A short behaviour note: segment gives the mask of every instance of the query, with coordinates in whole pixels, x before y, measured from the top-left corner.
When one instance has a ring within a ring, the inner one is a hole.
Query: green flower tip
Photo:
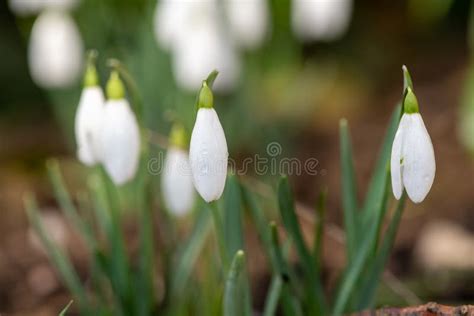
[[[404,93],[408,87],[409,88],[413,89],[413,85],[412,81],[411,76],[406,66],[407,65],[403,65],[402,67],[404,82]]]
[[[213,108],[214,103],[213,100],[213,95],[212,91],[209,86],[208,87],[207,81],[203,81],[201,89],[199,93],[198,102],[198,109],[201,108]]]
[[[182,149],[187,149],[189,140],[188,135],[183,125],[181,124],[175,123],[177,124],[174,124],[171,130],[169,138],[169,144],[173,146],[175,146]]]
[[[419,112],[419,108],[417,99],[415,95],[410,87],[409,88],[408,86],[407,91],[404,101],[404,113],[409,114],[417,113]]]
[[[87,87],[98,86],[99,84],[98,76],[95,64],[98,55],[97,51],[93,50],[92,50],[88,52],[87,57],[87,63],[85,72],[84,77],[84,86]]]
[[[123,99],[125,96],[125,90],[124,85],[117,71],[113,70],[107,83],[106,90],[108,99]]]

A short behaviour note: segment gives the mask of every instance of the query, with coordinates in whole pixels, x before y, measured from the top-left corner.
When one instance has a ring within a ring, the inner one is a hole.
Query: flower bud
[[[47,10],[38,17],[33,26],[29,43],[28,56],[30,71],[32,77],[36,84],[45,88],[62,88],[72,85],[76,80],[81,72],[83,53],[83,43],[78,29],[75,23],[69,15],[63,12],[51,10]]]
[[[134,178],[138,167],[140,152],[140,133],[138,124],[135,115],[131,109],[129,103],[125,98],[124,86],[116,72],[112,72],[107,87],[107,95],[108,99],[105,105],[100,136],[100,141],[102,158],[102,162],[108,174],[116,185],[121,185]]]
[[[193,182],[187,149],[187,139],[185,129],[180,125],[174,125],[170,135],[169,147],[167,153],[164,163],[164,168],[161,181],[164,201],[167,208],[171,213],[180,216],[188,213],[193,208],[195,196]]]
[[[100,161],[100,150],[99,137],[101,129],[105,101],[102,89],[98,84],[98,76],[93,61],[89,61],[84,78],[84,88],[82,91],[75,118],[75,132],[77,148],[77,155],[79,160],[83,163],[89,166],[94,165]]]
[[[412,90],[408,87],[404,102],[404,111],[397,130],[392,147],[391,160],[391,169],[392,189],[395,197],[399,200],[405,188],[410,199],[415,203],[419,203],[423,201],[430,190],[434,180],[436,168],[434,152],[431,140],[418,109],[418,103]]]
[[[329,41],[337,39],[345,33],[349,25],[352,11],[352,0],[292,0],[292,26],[294,31],[299,38],[305,41],[320,40],[325,41]]]
[[[219,199],[223,192],[226,180],[228,160],[228,152],[225,134],[216,112],[213,107],[212,98],[206,98],[206,102],[198,102],[199,107],[194,127],[192,133],[190,145],[190,156],[191,168],[195,187],[198,192],[206,202],[210,202]],[[201,90],[199,99],[208,92],[212,93],[205,81]]]

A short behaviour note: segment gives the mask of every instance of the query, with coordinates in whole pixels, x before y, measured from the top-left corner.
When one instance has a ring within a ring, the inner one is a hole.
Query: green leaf
[[[241,291],[239,291],[240,278],[243,272],[245,265],[245,256],[243,250],[238,250],[235,255],[233,259],[227,276],[224,295],[223,312],[223,316],[242,316],[242,300]]]
[[[344,215],[344,221],[346,233],[346,243],[348,260],[352,261],[357,250],[357,245],[359,237],[357,233],[357,221],[356,219],[358,207],[357,198],[357,192],[354,168],[351,142],[349,134],[347,120],[344,119],[340,121],[340,131],[341,171],[342,198]]]
[[[285,259],[280,246],[276,224],[272,221],[269,226],[271,238],[272,266],[275,274],[281,278],[284,283],[281,296],[283,305],[284,314],[293,316],[294,315],[302,316],[303,314],[299,299],[294,295],[297,291],[296,282],[297,282],[296,278]]]
[[[304,281],[307,285],[307,291],[306,291],[308,307],[312,313],[320,314],[324,314],[324,296],[321,282],[317,268],[314,263],[314,261],[304,241],[295,211],[293,198],[287,177],[282,177],[279,184],[278,193],[278,197],[280,213],[286,230],[294,243],[307,277]]]
[[[40,219],[37,205],[34,196],[27,194],[24,199],[25,208],[30,222],[45,248],[49,258],[53,264],[54,264],[66,285],[71,292],[77,299],[81,310],[87,314],[91,307],[89,304],[84,288],[82,287],[81,282],[72,264],[64,252],[56,245],[52,241],[48,236],[48,234]]]
[[[379,223],[382,217],[381,208],[384,199],[386,187],[389,177],[390,160],[392,144],[399,124],[401,111],[401,106],[399,103],[395,108],[391,117],[388,129],[384,138],[377,163],[376,163],[366,196],[363,208],[363,225],[365,226],[373,220]]]
[[[280,297],[283,285],[283,281],[280,275],[275,274],[272,279],[269,290],[268,289],[267,296],[265,302],[265,304],[263,316],[275,316],[278,305],[278,302]]]
[[[363,295],[361,295],[357,306],[359,311],[372,306],[375,295],[380,279],[382,273],[390,255],[390,252],[393,247],[396,235],[402,215],[406,199],[406,193],[404,193],[398,203],[397,207],[388,227],[385,234],[384,239],[375,259],[369,269],[369,276],[360,288]]]
[[[47,168],[50,180],[52,184],[56,199],[68,219],[85,240],[86,247],[93,251],[97,246],[96,238],[95,238],[92,227],[81,218],[71,199],[69,192],[68,192],[59,168],[58,162],[55,160],[49,160],[47,163]]]
[[[240,186],[235,175],[230,175],[227,179],[224,195],[224,210],[225,210],[223,218],[224,224],[224,231],[227,254],[227,258],[232,258],[236,251],[243,248],[243,241],[241,213],[242,206],[242,202]]]
[[[121,228],[118,210],[114,208],[118,205],[111,200],[111,195],[107,189],[107,185],[104,181],[105,176],[101,177],[94,177],[90,183],[93,196],[93,200],[95,208],[95,212],[101,227],[104,231],[110,248],[107,256],[104,256],[103,265],[103,269],[110,272],[110,281],[115,295],[118,295],[118,301],[122,303],[123,310],[127,313],[133,313],[133,292],[129,276],[129,267],[128,258],[126,253],[124,237]]]
[[[59,314],[59,316],[66,316],[66,313],[68,309],[69,309],[73,302],[73,300],[71,300],[63,309]]]
[[[182,293],[185,289],[190,275],[193,268],[209,234],[211,226],[210,215],[207,209],[204,209],[200,211],[193,229],[183,248],[178,251],[178,259],[176,263],[171,282],[172,298],[179,298]]]
[[[327,190],[325,189],[320,192],[320,193],[316,207],[317,219],[315,223],[315,227],[313,247],[313,255],[316,267],[320,270],[322,263],[323,246],[324,228],[325,220],[326,206]]]

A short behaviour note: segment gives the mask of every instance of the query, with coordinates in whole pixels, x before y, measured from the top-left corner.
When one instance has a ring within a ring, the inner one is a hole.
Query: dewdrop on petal
[[[269,19],[268,5],[266,0],[248,0],[244,1],[238,0],[226,0],[224,2],[231,32],[236,39],[238,45],[248,49],[254,49],[260,46],[263,42],[267,34]]]
[[[311,41],[315,40],[328,41],[334,40],[342,36],[346,31],[350,22],[352,11],[352,0],[292,0],[292,24],[293,30],[300,39],[304,41]]]
[[[92,166],[100,162],[100,151],[99,136],[101,129],[105,101],[102,89],[99,85],[98,75],[94,63],[95,56],[91,55],[88,59],[88,63],[84,78],[84,86],[81,95],[75,118],[75,132],[77,148],[77,155],[79,160],[88,166]]]
[[[60,11],[49,9],[39,15],[34,23],[29,41],[28,54],[29,67],[31,75],[36,84],[44,88],[60,88],[67,87],[75,83],[81,73],[83,57],[83,45],[80,33],[74,21],[67,13]]]
[[[392,145],[391,162],[391,167],[392,189],[396,199],[400,199],[404,189],[405,189],[410,199],[415,203],[419,203],[423,201],[430,190],[434,180],[436,168],[434,152],[431,140],[419,111],[417,98],[409,86],[403,104],[403,114]]]
[[[133,179],[137,171],[140,153],[140,133],[138,124],[135,116],[128,102],[125,98],[125,93],[123,84],[117,72],[113,71],[107,84],[107,100],[105,104],[100,135],[101,159],[105,169],[112,180],[117,185],[121,185]]]
[[[190,142],[190,160],[194,184],[196,189],[203,199],[207,202],[218,200],[222,195],[225,185],[227,173],[228,157],[228,152],[226,140],[224,132],[216,112],[213,107],[213,94],[206,81],[204,81],[198,97],[198,111]]]
[[[165,159],[163,173],[161,178],[161,182],[164,202],[168,210],[173,214],[179,216],[184,215],[190,212],[194,204],[195,197],[195,193],[187,148],[188,144],[185,130],[181,125],[175,124],[171,130],[169,145]]]

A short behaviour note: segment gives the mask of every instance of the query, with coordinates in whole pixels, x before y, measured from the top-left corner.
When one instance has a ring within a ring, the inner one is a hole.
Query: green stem
[[[227,258],[227,254],[225,244],[225,237],[223,227],[223,223],[219,208],[217,202],[218,201],[214,201],[209,204],[209,208],[210,207],[214,223],[214,227],[217,241],[219,248],[220,255],[223,266],[225,271],[227,271],[229,266],[229,259]]]

